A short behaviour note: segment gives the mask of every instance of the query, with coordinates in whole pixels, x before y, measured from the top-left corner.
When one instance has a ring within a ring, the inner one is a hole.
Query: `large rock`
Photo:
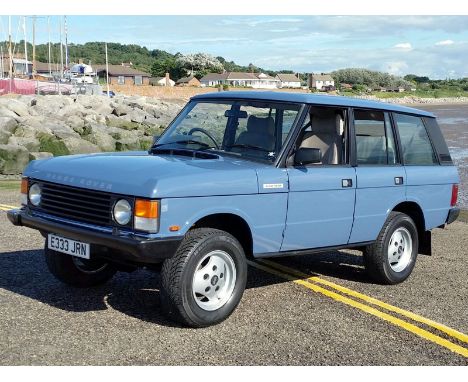
[[[71,154],[67,147],[62,140],[58,139],[56,136],[49,134],[41,134],[39,138],[40,144],[39,151],[44,152],[50,152],[55,156],[66,155]]]
[[[22,173],[25,167],[29,161],[29,154],[27,149],[21,146],[15,145],[0,145],[0,174],[18,174]]]
[[[13,118],[17,120],[19,119],[18,115],[14,112],[5,107],[6,106],[0,105],[0,116],[3,117],[9,117]]]
[[[40,147],[40,142],[38,139],[31,137],[21,137],[11,136],[8,141],[9,146],[10,145],[17,145],[25,147],[28,151],[38,151]]]
[[[64,144],[68,150],[71,154],[96,153],[101,151],[98,146],[88,141],[82,139],[80,138],[70,137],[62,140]]]
[[[123,138],[116,141],[116,151],[127,151],[140,150],[141,148],[140,140],[138,138],[134,137],[132,138]]]
[[[11,132],[4,130],[0,130],[0,144],[7,144],[12,134]]]
[[[6,116],[0,116],[0,131],[6,131],[10,133],[13,133],[15,130],[18,124],[18,123],[15,118]]]
[[[29,116],[28,106],[25,104],[15,99],[10,98],[9,100],[8,98],[8,102],[4,103],[4,107],[18,115],[18,116],[23,117]]]
[[[129,114],[133,109],[127,105],[120,103],[116,103],[112,105],[114,106],[113,114],[119,117],[125,115]]]
[[[83,138],[96,145],[103,151],[115,151],[116,147],[116,142],[114,138],[105,131],[105,125],[101,128],[93,126],[90,134],[83,136]]]
[[[53,154],[48,152],[30,152],[29,154],[29,158],[30,160],[34,160],[45,159],[53,157]]]
[[[115,127],[128,130],[133,130],[138,129],[139,125],[139,123],[131,121],[131,119],[126,115],[120,118],[113,115],[110,115],[106,117],[106,124],[111,127]]]

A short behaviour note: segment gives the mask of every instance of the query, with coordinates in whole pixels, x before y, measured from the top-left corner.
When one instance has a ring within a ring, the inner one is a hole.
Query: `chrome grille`
[[[51,183],[39,182],[42,187],[42,195],[40,207],[35,209],[57,216],[88,223],[106,226],[112,225],[111,215],[112,195],[107,193],[86,189],[73,187]]]

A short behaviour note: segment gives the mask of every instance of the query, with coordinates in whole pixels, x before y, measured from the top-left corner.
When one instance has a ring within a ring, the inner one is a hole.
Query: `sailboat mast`
[[[51,63],[51,41],[50,34],[51,36],[50,23],[50,16],[48,16],[48,64],[49,74],[50,78],[52,76]]]
[[[13,70],[12,65],[13,61],[12,54],[12,49],[11,30],[11,16],[9,16],[9,42],[8,46],[9,62],[9,78],[12,79],[13,75]],[[11,81],[10,83],[10,92],[11,90]]]
[[[63,50],[62,33],[62,21],[60,18],[60,52],[61,66],[60,71],[62,80],[63,79],[64,69],[63,54]]]
[[[35,39],[36,21],[36,16],[33,16],[32,37],[32,56],[33,54],[32,63],[33,61],[32,72],[32,73],[34,77],[37,73],[36,68],[36,50]]]
[[[68,17],[64,16],[64,22],[65,40],[65,69],[69,70],[68,69],[69,65],[68,48],[68,33],[67,22],[67,18]]]
[[[23,25],[24,39],[25,63],[25,73],[23,74],[28,75],[29,73],[28,57],[27,44],[27,39],[26,20],[26,16],[24,16],[23,19]]]
[[[110,97],[109,90],[110,92],[109,85],[109,77],[108,75],[109,71],[108,62],[108,58],[107,41],[105,44],[105,50],[106,68],[106,76],[107,92],[107,96]]]

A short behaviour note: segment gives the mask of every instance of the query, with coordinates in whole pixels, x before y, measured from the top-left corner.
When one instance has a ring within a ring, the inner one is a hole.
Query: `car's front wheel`
[[[174,257],[166,260],[163,265],[161,272],[161,299],[164,310],[184,324],[194,327],[203,327],[219,323],[228,317],[238,305],[244,292],[247,275],[247,266],[243,249],[238,240],[228,233],[220,230],[207,228],[198,228],[188,232]]]
[[[54,251],[48,248],[46,242],[45,251],[45,255],[46,263],[50,272],[59,280],[69,285],[82,288],[95,286],[103,284],[113,277],[116,272],[115,266],[103,260],[97,259],[89,260],[80,258]]]
[[[391,212],[379,234],[378,238],[373,244],[366,247],[364,253],[364,261],[366,269],[370,277],[376,281],[383,284],[394,284],[401,283],[409,277],[415,265],[418,252],[418,232],[415,224],[409,216],[403,213],[397,212]]]

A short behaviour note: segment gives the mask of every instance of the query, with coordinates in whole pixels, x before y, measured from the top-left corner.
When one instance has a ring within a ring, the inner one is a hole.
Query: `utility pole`
[[[28,55],[27,48],[27,39],[26,20],[26,16],[24,16],[23,19],[23,25],[24,39],[25,61],[25,73],[24,73],[27,77],[29,74]]]

